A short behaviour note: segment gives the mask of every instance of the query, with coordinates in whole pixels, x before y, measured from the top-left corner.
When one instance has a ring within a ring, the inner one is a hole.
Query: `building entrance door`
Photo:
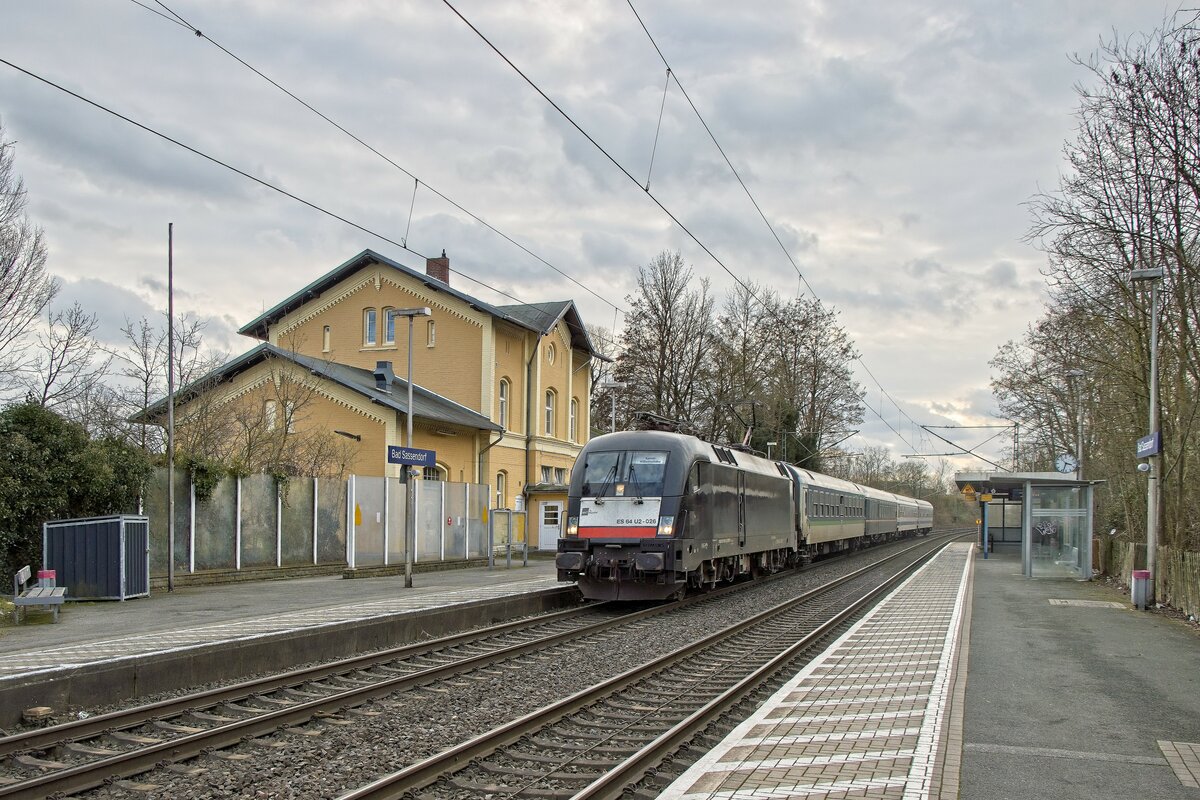
[[[561,523],[562,501],[545,501],[540,504],[538,550],[557,550],[557,542],[562,532]]]

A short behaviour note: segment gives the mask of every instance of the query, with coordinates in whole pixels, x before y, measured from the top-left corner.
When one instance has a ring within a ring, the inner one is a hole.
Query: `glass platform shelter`
[[[979,507],[980,543],[985,559],[990,552],[1015,551],[1019,548],[1023,575],[1032,578],[1051,577],[1090,580],[1092,576],[1093,493],[1096,482],[1069,478],[1059,473],[960,472],[955,474],[956,485],[967,498],[976,500]]]

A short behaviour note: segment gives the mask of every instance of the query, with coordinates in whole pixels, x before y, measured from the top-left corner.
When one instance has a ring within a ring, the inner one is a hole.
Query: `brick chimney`
[[[441,256],[436,258],[427,258],[427,264],[426,269],[427,275],[448,285],[450,280],[449,260],[444,249]]]

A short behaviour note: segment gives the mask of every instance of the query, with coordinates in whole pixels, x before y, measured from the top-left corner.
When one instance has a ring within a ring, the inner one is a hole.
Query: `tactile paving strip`
[[[972,544],[950,544],[770,698],[760,709],[678,779],[660,796],[673,800],[776,798],[937,798],[946,747],[961,748],[960,736],[947,737],[946,730],[962,616],[969,585]]]
[[[1187,787],[1200,788],[1200,744],[1180,742],[1158,741],[1158,745],[1181,783]]]
[[[561,587],[554,576],[488,586],[396,597],[376,601],[270,615],[202,626],[24,652],[8,653],[0,663],[0,680],[26,675],[113,661],[150,654],[171,652],[202,646],[239,641],[315,628],[344,625],[349,622],[434,608],[441,608]]]

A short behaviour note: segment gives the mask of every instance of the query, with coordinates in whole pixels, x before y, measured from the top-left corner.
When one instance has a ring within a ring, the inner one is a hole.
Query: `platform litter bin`
[[[115,516],[45,522],[43,526],[43,568],[54,572],[58,585],[67,587],[67,600],[122,600],[149,596],[149,524],[146,516],[119,515]]]
[[[1136,608],[1140,610],[1144,610],[1147,604],[1150,573],[1149,570],[1133,570],[1131,584],[1131,601]]]

